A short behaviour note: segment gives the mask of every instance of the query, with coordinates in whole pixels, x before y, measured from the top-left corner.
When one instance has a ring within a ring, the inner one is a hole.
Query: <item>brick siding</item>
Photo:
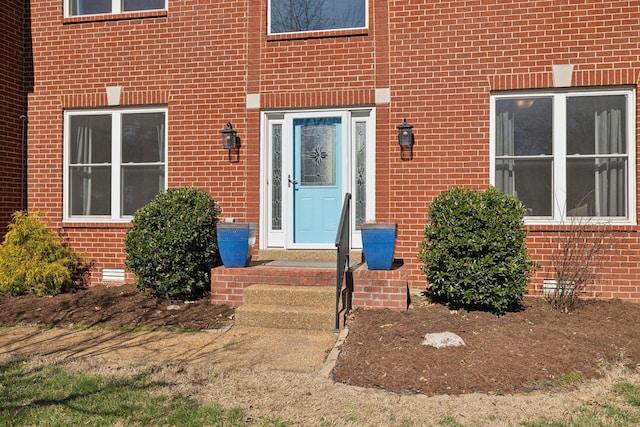
[[[224,216],[259,223],[260,110],[246,108],[246,94],[259,94],[261,108],[283,109],[375,104],[375,89],[390,88],[391,102],[376,105],[376,219],[399,223],[396,257],[404,259],[409,287],[425,286],[417,258],[430,203],[441,191],[454,186],[486,188],[490,180],[489,111],[491,90],[553,88],[551,67],[555,64],[574,64],[573,86],[636,85],[640,68],[640,10],[633,2],[533,1],[524,2],[369,0],[369,30],[337,31],[323,38],[315,34],[267,36],[266,31],[266,0],[194,1],[169,2],[168,13],[140,13],[126,19],[111,17],[63,19],[61,0],[32,1],[35,92],[30,97],[29,208],[46,210],[72,246],[87,253],[95,262],[95,269],[123,267],[122,241],[127,226],[75,225],[62,224],[62,113],[64,108],[106,106],[105,86],[123,86],[123,105],[158,103],[169,105],[169,185],[203,187],[221,204]],[[604,267],[593,294],[602,297],[620,297],[640,303],[638,226],[618,227],[619,243]],[[532,227],[529,248],[541,266],[530,289],[536,293],[549,269],[545,245],[553,236],[552,228]],[[229,163],[220,141],[220,129],[230,120],[243,140],[239,163]],[[400,160],[396,126],[405,118],[413,124],[416,143],[412,161]]]
[[[21,1],[12,1],[3,6],[0,14],[0,67],[0,182],[0,237],[4,235],[8,223],[13,213],[22,208],[22,132],[23,122],[19,117],[26,113],[25,106],[25,60],[24,7]]]

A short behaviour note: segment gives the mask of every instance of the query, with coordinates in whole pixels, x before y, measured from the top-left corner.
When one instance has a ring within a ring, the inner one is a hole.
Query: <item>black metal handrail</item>
[[[337,250],[337,266],[336,289],[335,316],[335,331],[339,333],[340,327],[340,303],[342,287],[342,283],[349,264],[350,238],[350,210],[351,194],[346,192],[344,199],[342,210],[335,243]],[[351,296],[348,295],[348,304],[350,307]]]

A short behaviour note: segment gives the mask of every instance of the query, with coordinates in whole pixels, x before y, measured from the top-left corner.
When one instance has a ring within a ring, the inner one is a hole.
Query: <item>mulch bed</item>
[[[607,365],[618,364],[636,370],[640,361],[640,305],[622,302],[618,300],[581,302],[578,309],[570,314],[554,310],[542,298],[526,297],[521,311],[498,316],[485,312],[451,311],[442,305],[430,305],[404,312],[394,312],[387,310],[356,310],[349,325],[350,332],[337,363],[336,376],[337,381],[360,386],[431,395],[442,394],[458,394],[475,392],[500,393],[524,392],[542,388],[564,385],[569,378],[591,378],[600,376]],[[452,331],[464,340],[466,346],[439,348],[422,345],[425,334]]]
[[[640,305],[613,300],[607,301],[583,301],[574,313],[564,313],[554,310],[541,298],[526,297],[521,311],[498,316],[484,312],[459,310],[451,311],[445,306],[424,301],[415,308],[402,312],[356,309],[348,322],[349,334],[338,359],[335,371],[336,381],[364,387],[379,388],[402,393],[442,394],[523,392],[566,384],[566,378],[590,378],[602,375],[603,369],[614,363],[635,371],[640,363]],[[188,330],[223,329],[233,324],[234,308],[211,304],[208,298],[193,302],[159,300],[137,290],[134,285],[113,286],[97,286],[53,297],[0,297],[0,325],[35,324],[63,327],[71,326],[117,328],[143,327]],[[453,332],[465,341],[466,346],[435,349],[421,344],[426,333]]]
[[[62,294],[51,297],[33,297],[29,296],[13,297],[0,296],[0,324],[40,324],[50,326],[79,326],[115,328],[147,327],[154,328],[170,328],[192,330],[220,329],[232,324],[234,311],[232,307],[221,305],[212,305],[208,298],[190,302],[157,299],[147,293],[139,292],[133,284],[118,286],[93,286],[70,293]]]

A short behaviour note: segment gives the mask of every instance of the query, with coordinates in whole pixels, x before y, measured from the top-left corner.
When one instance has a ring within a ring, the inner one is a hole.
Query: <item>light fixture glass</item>
[[[524,109],[529,108],[535,103],[535,99],[528,98],[526,99],[517,99],[515,102],[517,106],[518,107]]]

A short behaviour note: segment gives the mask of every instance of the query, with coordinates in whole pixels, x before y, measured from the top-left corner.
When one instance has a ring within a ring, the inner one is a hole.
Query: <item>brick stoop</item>
[[[330,331],[335,329],[335,286],[307,286],[254,284],[244,288],[244,303],[235,310],[235,324],[239,326],[246,326],[285,329],[318,330]]]
[[[325,286],[335,287],[336,281],[336,267],[331,264],[327,263],[321,267],[301,267],[294,264],[287,266],[280,266],[273,263],[252,262],[250,267],[244,268],[229,268],[222,266],[212,269],[211,288],[212,304],[225,304],[235,307],[242,305],[244,290],[250,286],[258,284],[263,285]]]
[[[326,304],[335,309],[336,268],[332,262],[322,261],[300,261],[266,262],[253,262],[248,268],[227,268],[222,266],[212,269],[211,288],[211,304],[226,304],[236,308],[247,302],[244,296],[246,290],[255,285],[279,289],[278,286],[285,286],[285,290],[296,292],[286,287],[327,288]],[[391,271],[367,270],[366,264],[352,265],[349,275],[352,280],[354,289],[352,301],[353,308],[386,308],[397,311],[407,310],[409,303],[409,287],[408,279],[410,272],[400,259],[396,261]],[[278,307],[274,304],[254,303],[259,305]]]

